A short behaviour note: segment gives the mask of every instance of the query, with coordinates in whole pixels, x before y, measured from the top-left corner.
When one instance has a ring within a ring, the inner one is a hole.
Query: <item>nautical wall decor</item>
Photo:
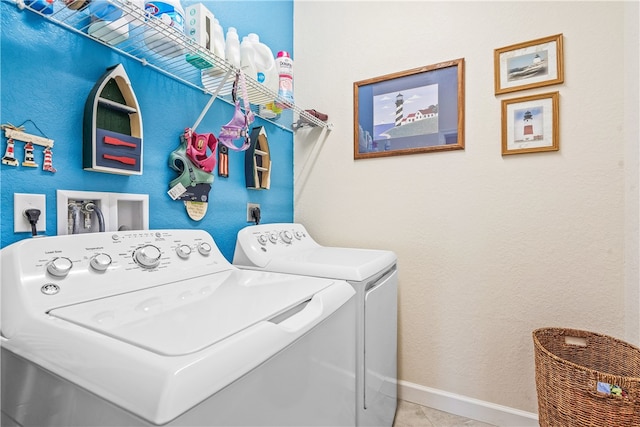
[[[494,50],[494,82],[496,95],[522,90],[564,83],[563,52],[563,34],[555,35],[499,48]]]
[[[143,159],[143,131],[142,118],[139,105],[128,76],[122,64],[107,69],[90,92],[85,104],[83,130],[83,169],[92,171],[128,175],[141,175]]]
[[[250,143],[249,147],[245,152],[245,169],[246,187],[253,189],[270,189],[270,183],[271,161],[269,146],[265,127],[261,126],[252,128],[250,136]]]
[[[559,92],[554,92],[502,100],[502,155],[518,154],[545,151],[559,151]]]
[[[52,148],[54,144],[54,140],[47,138],[25,133],[23,125],[15,126],[8,123],[0,126],[5,131],[5,135],[7,139],[7,146],[1,163],[9,166],[18,167],[20,163],[15,156],[15,141],[24,142],[24,160],[21,164],[26,167],[37,168],[38,165],[35,161],[34,154],[35,148],[33,144],[44,147],[43,151],[44,159],[43,171],[54,173],[57,172],[52,163]],[[37,129],[40,130],[30,119],[25,122],[32,122]]]
[[[449,61],[373,78],[354,83],[354,159],[360,159],[440,151],[464,149],[464,58]]]

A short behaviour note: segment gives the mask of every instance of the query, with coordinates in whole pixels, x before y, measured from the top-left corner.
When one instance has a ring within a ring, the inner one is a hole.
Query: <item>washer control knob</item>
[[[185,244],[184,244],[182,245],[181,245],[176,248],[176,252],[179,257],[183,259],[187,259],[190,255],[192,251],[190,246]]]
[[[202,242],[198,244],[198,251],[200,254],[204,256],[208,256],[210,253],[212,249],[211,245],[209,243],[205,242]]]
[[[278,238],[278,234],[274,232],[269,234],[269,239],[273,244],[277,243]]]
[[[258,240],[259,244],[263,245],[264,246],[266,245],[268,241],[268,237],[265,235],[263,234],[259,236],[257,240]]]
[[[153,245],[145,245],[135,250],[133,255],[134,259],[140,266],[144,268],[151,269],[156,267],[160,264],[161,256],[161,252],[159,248]]]
[[[50,261],[47,265],[47,271],[52,275],[56,277],[63,277],[67,275],[73,266],[72,262],[69,258],[63,257],[57,257]]]
[[[295,231],[295,233],[294,234],[296,239],[301,240],[303,237],[303,233],[300,231]]]
[[[288,244],[291,243],[293,237],[291,233],[291,232],[290,232],[286,230],[282,232],[281,233],[280,235],[283,241]]]
[[[90,261],[90,265],[94,270],[99,271],[106,271],[111,264],[112,263],[112,259],[109,255],[104,253],[100,253],[92,257]]]

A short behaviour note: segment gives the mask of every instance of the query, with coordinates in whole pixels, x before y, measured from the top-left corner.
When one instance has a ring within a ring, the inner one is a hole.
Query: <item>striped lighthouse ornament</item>
[[[23,166],[32,167],[38,167],[34,160],[34,156],[33,152],[34,148],[32,144],[33,143],[27,142],[24,147],[25,154],[25,158],[23,162],[22,163]]]
[[[2,164],[5,164],[11,166],[18,166],[18,162],[15,158],[14,147],[15,143],[13,139],[9,138],[7,141],[7,148],[4,155],[2,159]]]
[[[43,170],[48,172],[55,173],[56,169],[52,166],[52,152],[51,148],[47,146],[44,150],[44,159]]]
[[[399,93],[396,98],[396,109],[395,126],[398,127],[402,124],[403,116],[403,94]]]

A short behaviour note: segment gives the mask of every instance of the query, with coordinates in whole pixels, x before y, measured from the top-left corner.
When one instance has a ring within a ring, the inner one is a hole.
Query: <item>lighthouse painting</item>
[[[374,96],[373,108],[374,132],[374,141],[387,140],[402,137],[438,133],[438,84],[420,87],[406,90],[396,94],[390,93]]]
[[[543,151],[557,151],[559,147],[559,112],[558,108],[559,102],[559,92],[553,92],[544,94],[521,97],[502,101],[502,155]]]
[[[376,157],[432,151],[464,149],[463,135],[464,97],[463,73],[464,59],[460,59],[430,66],[415,69],[354,83],[355,125],[354,158]]]

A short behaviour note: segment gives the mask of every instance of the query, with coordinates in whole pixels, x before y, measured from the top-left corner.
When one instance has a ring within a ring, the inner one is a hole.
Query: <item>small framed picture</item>
[[[354,159],[365,159],[370,158],[464,149],[464,58],[458,59],[386,75],[354,83]]]
[[[502,102],[502,155],[516,154],[547,151],[559,151],[559,92],[548,93],[504,100]]]
[[[551,36],[500,48],[494,50],[495,95],[527,89],[563,83],[564,80],[562,34]]]

